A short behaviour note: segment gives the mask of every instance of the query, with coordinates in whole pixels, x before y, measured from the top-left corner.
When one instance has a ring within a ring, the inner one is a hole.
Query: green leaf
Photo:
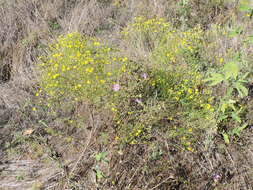
[[[239,115],[235,112],[232,112],[231,117],[236,121],[240,123],[241,123],[241,119]]]
[[[229,99],[228,102],[228,106],[234,110],[235,112],[236,109],[234,105],[236,102],[235,100]]]
[[[239,27],[229,33],[229,37],[234,37],[243,33],[243,28],[241,27]]]
[[[220,116],[218,118],[218,122],[221,122],[227,119],[228,117],[228,115],[226,114],[220,114]]]
[[[108,153],[106,152],[102,152],[100,153],[95,155],[96,162],[97,161],[99,161],[104,160]]]
[[[229,37],[234,37],[238,35],[239,34],[235,31],[231,31],[229,34]]]
[[[248,95],[248,90],[242,83],[238,82],[234,84],[236,85],[235,86],[238,92],[240,97],[242,98]]]
[[[248,37],[248,41],[251,43],[253,43],[253,35],[249,36]]]
[[[224,76],[222,74],[216,73],[212,73],[210,78],[206,79],[205,82],[212,82],[208,85],[212,86],[216,85],[220,83],[224,80]]]
[[[247,72],[243,75],[242,79],[245,80],[248,76],[250,73],[251,72]],[[247,81],[246,80],[246,82],[247,82]]]
[[[225,63],[224,68],[225,78],[228,79],[232,77],[233,77],[235,80],[238,75],[240,70],[239,65],[234,62],[230,62],[226,64]]]
[[[101,179],[105,177],[104,173],[100,170],[97,169],[96,171],[96,175],[98,179]]]
[[[223,113],[228,109],[226,108],[232,108],[235,112],[236,109],[234,105],[236,102],[235,100],[229,99],[227,100],[223,100],[221,104],[220,109]]]
[[[243,4],[239,7],[240,11],[245,12],[247,12],[251,10],[250,6]]]
[[[229,135],[226,133],[222,133],[223,137],[224,140],[226,144],[229,144],[230,142]]]
[[[226,110],[228,106],[228,104],[226,103],[222,103],[221,106],[220,110],[224,113]]]
[[[248,126],[246,122],[245,125],[244,123],[241,127],[237,127],[232,130],[232,134],[235,135],[240,136],[241,132]]]
[[[243,83],[247,83],[249,81],[240,79],[239,81],[238,79],[238,82]]]

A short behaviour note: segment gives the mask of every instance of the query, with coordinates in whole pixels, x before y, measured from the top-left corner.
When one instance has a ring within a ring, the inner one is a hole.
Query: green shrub
[[[171,24],[165,21],[165,19],[161,18],[146,19],[142,17],[137,17],[132,24],[131,24],[125,29],[123,33],[127,41],[135,48],[143,48],[152,53],[152,62],[156,64],[160,64],[177,63],[177,64],[192,63],[190,64],[198,63],[200,59],[199,50],[203,45],[203,32],[199,27],[185,31],[181,31],[173,28]]]
[[[240,60],[236,60],[228,62],[224,65],[222,69],[218,72],[211,72],[211,77],[206,79],[210,86],[214,86],[223,85],[224,93],[220,97],[219,105],[217,120],[219,132],[223,134],[224,139],[226,143],[230,143],[230,138],[234,136],[238,136],[243,129],[247,127],[247,123],[242,117],[245,112],[245,108],[242,103],[241,99],[246,97],[249,93],[249,89],[247,87],[247,83],[249,83],[248,76],[251,73],[249,72],[244,73],[241,68],[241,64],[239,64]],[[232,128],[231,126],[232,123]]]
[[[213,121],[214,117],[213,96],[212,98],[211,92],[204,84],[203,75],[190,67],[176,67],[173,71],[165,68],[167,67],[159,68],[142,68],[146,66],[137,67],[136,64],[132,64],[127,68],[129,72],[122,82],[122,88],[114,97],[114,101],[117,126],[118,138],[122,144],[126,144],[147,143],[159,133],[165,134],[166,138],[172,138],[177,140],[188,149],[192,150],[191,144],[196,141],[198,137],[202,136],[202,132],[208,128]]]
[[[111,90],[111,87],[116,81],[119,74],[124,71],[123,63],[127,61],[127,58],[119,58],[116,54],[116,50],[102,44],[98,39],[85,37],[78,33],[72,33],[65,36],[60,36],[56,43],[52,44],[48,55],[42,58],[42,64],[40,65],[41,73],[41,86],[44,92],[49,96],[53,103],[62,102],[68,102],[87,101],[91,103],[103,103]]]
[[[201,59],[199,52],[203,45],[203,32],[200,28],[196,28],[185,31],[181,31],[172,27],[171,24],[160,18],[147,19],[143,17],[137,17],[123,32],[125,39],[134,48],[140,48],[148,45],[147,52],[149,52],[148,63],[129,63],[127,69],[127,76],[123,76],[121,84],[123,88],[114,96],[114,103],[118,128],[118,138],[124,143],[131,144],[147,142],[160,133],[166,134],[166,138],[172,138],[177,140],[188,149],[192,150],[191,144],[196,141],[198,137],[202,136],[204,130],[208,130],[215,127],[214,120],[214,110],[212,92],[205,84],[204,79],[204,75],[198,71],[197,65]]]
[[[175,31],[167,32],[162,38],[158,46],[154,51],[153,54],[153,58],[157,64],[177,63],[178,64],[192,64],[199,63],[200,59],[199,51],[203,46],[203,31],[199,28],[195,28],[190,30],[189,30],[181,32],[182,31]]]
[[[145,47],[146,50],[152,51],[158,44],[163,35],[169,31],[172,30],[170,23],[166,22],[164,18],[156,18],[148,19],[141,16],[135,18],[134,19],[133,23],[130,23],[130,25],[124,29],[122,33],[124,37],[130,44],[130,45],[135,47],[136,48],[140,48]]]

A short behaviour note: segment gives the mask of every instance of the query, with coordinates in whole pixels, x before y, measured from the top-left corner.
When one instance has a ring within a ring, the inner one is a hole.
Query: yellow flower
[[[87,59],[86,61],[82,62],[83,65],[89,64],[88,63]]]
[[[113,107],[113,108],[110,109],[114,112],[118,111],[117,110],[117,109]]]
[[[73,37],[74,34],[73,33],[69,33],[68,36],[69,38]]]
[[[78,51],[76,56],[79,57],[81,56],[81,53],[79,52]]]
[[[190,94],[194,91],[190,88],[188,90],[189,95]]]
[[[206,104],[206,109],[209,109],[207,110],[211,109],[211,105],[210,104]]]
[[[94,42],[94,44],[93,42],[94,46],[100,46],[100,42]]]
[[[100,83],[104,84],[105,82],[105,80],[100,80]]]
[[[126,72],[126,67],[124,65],[121,70],[123,71],[121,72]]]
[[[94,68],[90,67],[92,68],[86,68],[86,72],[92,73],[94,70]]]
[[[55,76],[54,74],[52,78],[55,79],[61,75],[59,74],[55,74]]]
[[[135,140],[133,140],[129,143],[133,145],[138,143],[137,142],[136,140]]]
[[[34,106],[32,109],[32,111],[36,111],[37,110]]]
[[[129,59],[126,57],[125,57],[121,60],[124,62],[125,62]]]
[[[195,150],[191,147],[187,147],[187,151],[188,150],[192,152]]]
[[[135,136],[139,136],[142,131],[140,129],[136,131],[138,132],[135,133]]]

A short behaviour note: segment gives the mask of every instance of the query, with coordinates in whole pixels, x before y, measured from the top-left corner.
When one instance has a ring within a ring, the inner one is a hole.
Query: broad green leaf
[[[235,79],[238,75],[240,70],[239,65],[232,61],[224,65],[224,68],[225,78],[228,79],[232,77]]]
[[[235,84],[235,86],[238,92],[240,97],[242,98],[248,95],[248,90],[242,83],[238,82]]]
[[[224,76],[222,74],[216,73],[212,73],[210,78],[209,78],[204,81],[208,82],[212,82],[208,85],[212,86],[216,85],[220,83],[224,80]]]
[[[230,141],[229,137],[227,133],[222,133],[223,137],[224,140],[227,145],[228,143],[229,145]]]

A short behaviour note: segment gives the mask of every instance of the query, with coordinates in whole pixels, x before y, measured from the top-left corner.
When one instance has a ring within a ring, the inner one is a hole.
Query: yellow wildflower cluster
[[[203,38],[204,32],[198,27],[185,31],[181,31],[176,29],[172,27],[172,25],[163,18],[155,18],[149,19],[142,17],[135,17],[134,22],[123,31],[124,36],[129,40],[132,40],[135,44],[142,39],[140,43],[144,44],[152,43],[153,48],[153,55],[155,62],[164,63],[171,63],[182,62],[182,61],[186,62],[189,58],[193,59],[200,47],[203,43]]]
[[[92,101],[106,94],[106,92],[119,73],[124,71],[123,64],[127,63],[127,58],[120,58],[114,55],[115,50],[103,44],[97,39],[85,37],[78,33],[71,33],[64,36],[60,36],[56,43],[52,44],[50,47],[50,54],[44,58],[41,65],[42,75],[42,87],[47,94],[55,98],[61,99],[62,98],[69,98],[73,100],[87,99]]]
[[[153,31],[151,32],[156,33],[166,31],[170,29],[171,28],[169,23],[164,20],[166,19],[162,18],[159,18],[147,19],[143,17],[139,16],[141,17],[136,17],[133,24],[129,27],[132,27],[133,30],[139,32],[148,32]]]
[[[135,126],[131,126],[131,128],[127,128],[128,131],[129,129],[128,133],[123,133],[123,137],[122,135],[121,141],[127,143],[134,145],[134,144],[138,144],[140,142],[144,142],[146,137],[147,137],[148,133],[147,135],[147,129],[145,129],[144,125],[140,124],[136,124]]]
[[[206,90],[205,92],[199,89],[200,86],[204,84],[203,78],[202,74],[189,68],[179,68],[178,70],[173,72],[161,71],[157,71],[157,72],[154,76],[153,80],[150,81],[150,84],[155,87],[159,89],[161,98],[169,98],[172,100],[181,102],[185,104],[197,104],[197,106],[199,106],[206,101],[205,99],[209,98],[210,94],[210,92]]]
[[[124,29],[122,33],[125,39],[130,42],[130,44],[135,46],[138,48],[143,45],[146,46],[147,42],[154,42],[161,39],[161,36],[172,29],[170,23],[166,22],[164,18],[158,18],[148,19],[141,16],[140,17],[136,17],[133,22],[129,26]]]
[[[199,28],[193,28],[195,29],[188,30],[183,32],[179,31],[172,30],[165,33],[163,37],[163,38],[155,49],[153,54],[154,60],[156,60],[164,64],[169,63],[186,63],[191,62],[193,58],[194,59],[196,54],[203,43],[202,39],[203,37],[203,31]]]

